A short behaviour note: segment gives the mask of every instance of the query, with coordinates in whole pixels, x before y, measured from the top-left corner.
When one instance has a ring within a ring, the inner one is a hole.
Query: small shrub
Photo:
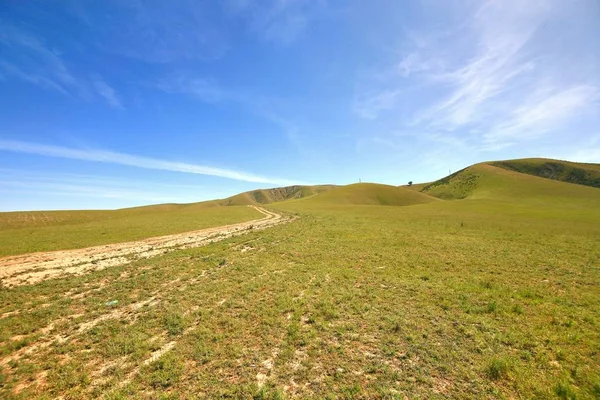
[[[570,400],[576,400],[576,395],[573,390],[568,383],[559,382],[555,387],[554,389],[555,393],[559,399]]]
[[[270,385],[267,385],[260,388],[259,390],[253,397],[254,400],[283,400],[285,397],[283,393],[279,390]]]
[[[493,359],[490,363],[486,369],[486,374],[490,379],[494,380],[498,380],[507,378],[510,370],[509,364],[506,360],[502,359]]]
[[[194,349],[194,353],[193,355],[195,360],[201,364],[205,364],[210,360],[212,356],[212,352],[211,349],[202,342],[197,342]]]
[[[55,372],[52,378],[55,383],[56,381],[56,387],[62,391],[70,389],[75,387],[82,386],[86,386],[89,382],[89,378],[85,372],[83,366],[79,364],[71,363],[59,366]]]
[[[517,304],[515,304],[512,309],[513,313],[521,315],[523,312],[523,310],[521,306]]]
[[[179,381],[180,378],[183,371],[183,366],[173,353],[169,352],[161,357],[159,360],[150,365],[150,373],[148,377],[151,385],[156,388],[161,387],[165,388],[171,386]]]
[[[488,280],[481,282],[481,286],[486,289],[492,289],[493,287],[493,282]]]
[[[495,313],[497,310],[497,306],[496,302],[489,302],[487,306],[487,312],[490,313]]]
[[[592,392],[594,396],[596,399],[600,399],[600,383],[594,383],[592,390]]]
[[[165,315],[163,322],[165,327],[170,335],[178,335],[183,333],[185,328],[185,320],[183,316],[179,313],[174,312],[170,312]]]

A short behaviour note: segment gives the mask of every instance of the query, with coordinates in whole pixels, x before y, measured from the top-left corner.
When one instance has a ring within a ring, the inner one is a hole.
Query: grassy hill
[[[223,205],[261,205],[290,200],[310,197],[327,191],[335,187],[335,185],[326,185],[304,186],[295,185],[295,186],[267,189],[262,189],[241,193],[218,202]]]
[[[372,205],[403,206],[422,204],[437,201],[439,200],[426,194],[406,189],[407,188],[371,183],[359,183],[337,187],[309,199],[303,201],[303,202],[315,204],[340,205]]]
[[[497,163],[482,163],[471,166],[425,186],[421,189],[422,193],[448,200],[465,199],[483,199],[535,203],[545,202],[566,204],[575,199],[580,203],[595,202],[600,193],[597,188],[575,184],[564,181],[549,179],[530,174],[523,173],[497,166]]]
[[[538,158],[532,158],[530,159],[524,159],[501,161],[489,163],[492,165],[514,171],[541,177],[551,179],[572,183],[600,188],[600,164],[589,164]]]
[[[600,189],[541,177],[483,162],[438,181],[409,188],[370,184],[350,185],[288,199],[291,190],[269,191],[269,207],[299,214],[293,222],[208,245],[75,276],[0,290],[0,397],[9,398],[217,398],[293,399],[298,398],[388,399],[403,398],[463,398],[592,399],[600,396],[600,295]],[[0,216],[17,230],[20,223],[28,224],[27,234],[76,244],[88,235],[116,235],[129,226],[194,225],[229,218],[252,218],[250,207],[222,207],[223,200],[202,205],[170,205],[105,212],[28,213]],[[27,241],[25,234],[14,240],[9,234],[0,237],[0,243]],[[262,197],[244,193],[240,201],[262,201]]]

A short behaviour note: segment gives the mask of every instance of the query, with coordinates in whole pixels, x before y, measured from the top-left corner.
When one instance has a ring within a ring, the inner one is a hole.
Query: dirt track
[[[175,250],[202,246],[234,236],[240,235],[252,230],[259,230],[292,220],[277,213],[253,206],[258,211],[266,216],[262,218],[241,223],[176,234],[150,238],[144,240],[104,245],[80,249],[46,252],[41,252],[0,258],[0,280],[4,286],[16,286],[35,283],[68,274],[83,274],[113,266],[126,264],[139,259],[148,258]]]

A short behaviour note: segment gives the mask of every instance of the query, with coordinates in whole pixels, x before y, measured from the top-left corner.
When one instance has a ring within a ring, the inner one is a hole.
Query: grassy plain
[[[225,207],[204,203],[179,205],[173,204],[108,211],[45,211],[0,213],[0,257],[33,252],[70,249],[134,240],[247,221],[262,217],[262,214],[249,207]]]
[[[600,398],[600,190],[531,176],[525,179],[514,171],[478,170],[477,183],[464,200],[438,201],[407,206],[339,204],[314,197],[272,204],[270,208],[301,216],[294,222],[206,246],[78,276],[0,291],[0,398],[87,398],[126,399],[250,398],[259,399],[306,398],[388,399],[485,398],[583,399]],[[355,193],[353,202],[362,202],[363,196]],[[109,300],[118,300],[117,305],[107,306]]]

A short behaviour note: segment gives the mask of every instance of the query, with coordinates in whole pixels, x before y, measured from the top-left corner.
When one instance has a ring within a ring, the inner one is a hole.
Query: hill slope
[[[345,186],[337,187],[306,200],[305,203],[322,204],[351,205],[377,205],[402,206],[429,203],[439,200],[426,194],[400,187],[371,183],[359,183]]]
[[[540,177],[572,183],[600,188],[600,164],[577,163],[557,160],[538,158],[532,158],[530,159],[523,159],[500,161],[489,163],[492,165],[510,170]]]
[[[506,201],[526,204],[564,205],[569,206],[569,204],[592,207],[600,206],[600,191],[596,188],[555,180],[548,179],[533,175],[518,172],[496,166],[491,163],[484,163],[471,166],[423,187],[422,192],[442,199],[452,200],[461,199],[482,199]]]
[[[258,205],[284,201],[294,199],[307,198],[327,191],[337,186],[333,185],[326,185],[304,186],[297,185],[285,187],[268,189],[262,189],[241,193],[220,201],[219,204],[224,205]]]

